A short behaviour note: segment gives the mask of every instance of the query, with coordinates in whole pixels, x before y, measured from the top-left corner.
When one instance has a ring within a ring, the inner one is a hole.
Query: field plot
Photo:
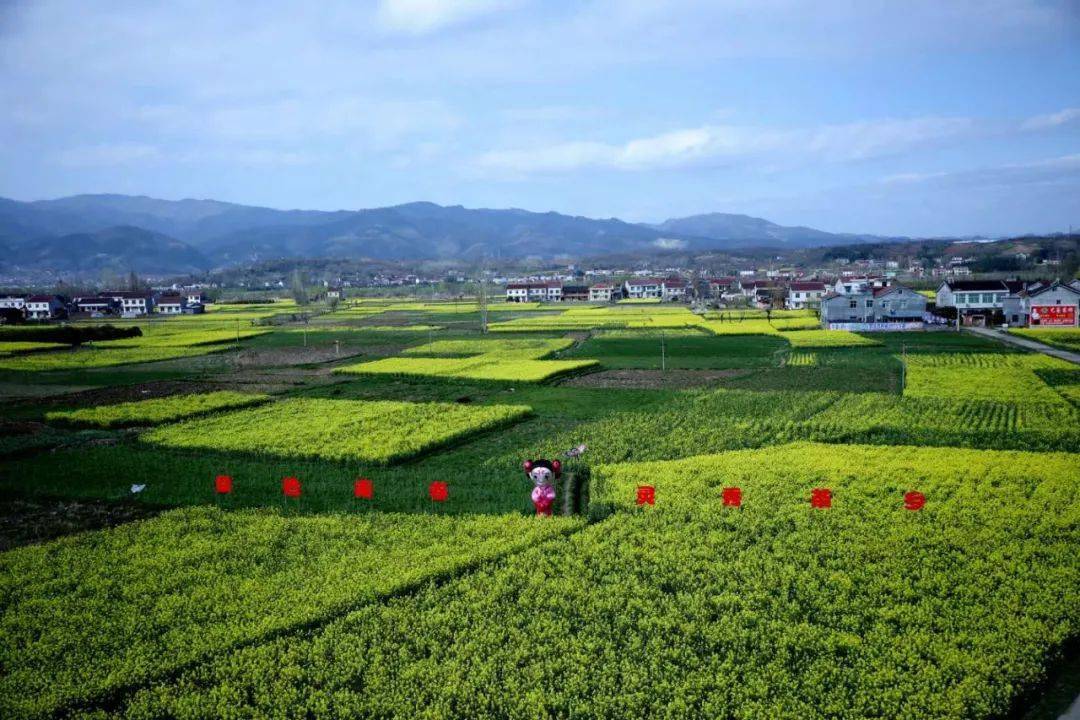
[[[499,340],[478,340],[438,341],[406,350],[405,357],[396,357],[342,367],[336,372],[360,375],[382,375],[454,378],[471,380],[494,381],[542,382],[558,376],[587,369],[596,365],[594,360],[552,360],[540,359],[571,345],[572,341],[565,339],[503,339]]]
[[[176,396],[70,410],[49,411],[44,415],[48,421],[70,424],[109,428],[139,425],[154,425],[225,409],[230,409],[259,404],[270,399],[266,395],[222,391],[210,393]]]
[[[242,410],[152,430],[140,437],[146,442],[176,448],[197,448],[282,457],[314,457],[328,460],[382,464],[398,461],[476,433],[513,422],[529,414],[531,407],[504,405],[474,407],[445,403],[407,403],[388,401],[362,401],[295,398],[248,410]]]
[[[119,689],[165,677],[197,659],[353,609],[484,560],[496,557],[577,527],[581,522],[569,519],[540,524],[519,516],[477,516],[466,518],[396,515],[286,517],[266,510],[225,512],[208,507],[167,512],[159,518],[0,554],[0,596],[3,602],[0,638],[0,717],[47,717],[61,709],[101,700]]]
[[[1039,354],[1002,354],[980,353],[967,355],[953,354],[914,354],[907,358],[907,385],[905,393],[914,397],[929,397],[1035,403],[1043,402],[1058,403],[1063,399],[1039,376],[1038,372],[1074,371],[1076,366],[1065,361]]]
[[[1066,328],[1050,329],[1029,328],[1025,329],[1010,329],[1008,333],[1024,338],[1037,341],[1051,346],[1073,351],[1080,352],[1080,329],[1070,329]]]
[[[554,539],[441,585],[379,605],[367,605],[305,638],[281,638],[223,655],[135,695],[118,716],[195,718],[227,714],[272,715],[284,696],[299,715],[504,718],[565,717],[989,717],[1005,713],[1022,688],[1042,678],[1046,665],[1080,620],[1078,534],[1080,499],[1072,456],[930,449],[798,445],[664,463],[599,468],[600,501],[622,509],[607,520],[564,539]],[[833,488],[837,498],[831,510],[811,510],[808,492],[821,484]],[[634,508],[634,488],[643,482],[656,485],[656,507]],[[926,493],[927,505],[920,513],[903,510],[902,494],[911,488]],[[720,489],[741,486],[743,509],[722,508]]]

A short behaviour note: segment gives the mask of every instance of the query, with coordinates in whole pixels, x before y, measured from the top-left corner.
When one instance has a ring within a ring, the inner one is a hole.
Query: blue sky
[[[827,230],[927,236],[1057,231],[1080,223],[1080,2],[1067,0],[819,0],[559,2],[532,0],[383,0],[379,2],[249,3],[183,1],[161,4],[35,0],[0,4],[0,196],[27,200],[90,192],[116,192],[168,198],[209,198],[284,208],[352,209],[423,200],[474,207],[508,207],[644,221],[704,212],[739,212]]]

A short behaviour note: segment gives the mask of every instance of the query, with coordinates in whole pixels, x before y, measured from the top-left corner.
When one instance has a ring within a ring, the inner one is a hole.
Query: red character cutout
[[[655,505],[655,490],[654,486],[646,486],[637,486],[637,493],[636,502],[639,506],[647,504],[650,505]]]
[[[561,476],[561,462],[557,460],[550,461],[542,459],[524,461],[523,466],[525,472],[534,485],[531,494],[531,498],[538,516],[552,516],[556,492],[555,483]]]
[[[723,488],[722,493],[722,501],[724,506],[733,507],[741,507],[741,488],[737,487],[733,487],[731,488]]]
[[[811,504],[812,508],[831,508],[831,504],[832,498],[830,489],[822,488],[814,488],[811,492]]]
[[[373,496],[373,485],[371,480],[367,478],[359,478],[354,483],[354,497],[371,500]]]
[[[904,496],[904,508],[911,511],[916,511],[920,510],[924,507],[926,500],[925,495],[917,491],[909,491]]]
[[[233,489],[233,480],[231,476],[224,475],[220,475],[215,478],[215,492],[218,494],[230,494]]]
[[[282,486],[282,491],[286,498],[299,498],[301,494],[301,482],[295,477],[287,477],[283,479]]]
[[[448,484],[443,481],[433,481],[429,487],[429,495],[432,501],[437,502],[446,502],[448,498]]]

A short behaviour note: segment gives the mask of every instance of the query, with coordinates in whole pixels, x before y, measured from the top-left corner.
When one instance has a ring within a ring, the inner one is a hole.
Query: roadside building
[[[1041,287],[1030,292],[1027,297],[1029,325],[1033,327],[1055,328],[1077,328],[1080,315],[1080,288],[1074,285],[1055,282],[1051,285]]]
[[[201,291],[186,291],[186,300],[189,305],[196,305],[194,304],[204,305],[208,303],[209,301],[208,297]]]
[[[789,284],[786,304],[789,309],[802,309],[819,306],[822,298],[826,293],[825,283],[818,281],[804,281],[802,282],[793,282]]]
[[[608,283],[598,283],[589,287],[589,300],[595,302],[611,302],[613,295],[614,289],[612,285]]]
[[[49,320],[66,316],[66,299],[56,295],[33,295],[26,299],[25,312],[27,319],[36,320]]]

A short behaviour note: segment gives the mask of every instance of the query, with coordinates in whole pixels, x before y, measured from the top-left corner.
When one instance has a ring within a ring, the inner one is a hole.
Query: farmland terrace
[[[365,299],[335,307],[219,306],[202,315],[115,322],[142,334],[73,346],[37,341],[32,330],[0,327],[0,478],[7,531],[0,555],[0,717],[280,717],[522,718],[551,717],[941,718],[1056,717],[1076,696],[1080,603],[1080,368],[1063,360],[963,332],[857,333],[821,330],[808,312],[701,315],[671,305],[582,306],[556,313],[531,304],[492,304],[485,333],[475,303]],[[524,460],[560,460],[555,516],[535,516]]]

